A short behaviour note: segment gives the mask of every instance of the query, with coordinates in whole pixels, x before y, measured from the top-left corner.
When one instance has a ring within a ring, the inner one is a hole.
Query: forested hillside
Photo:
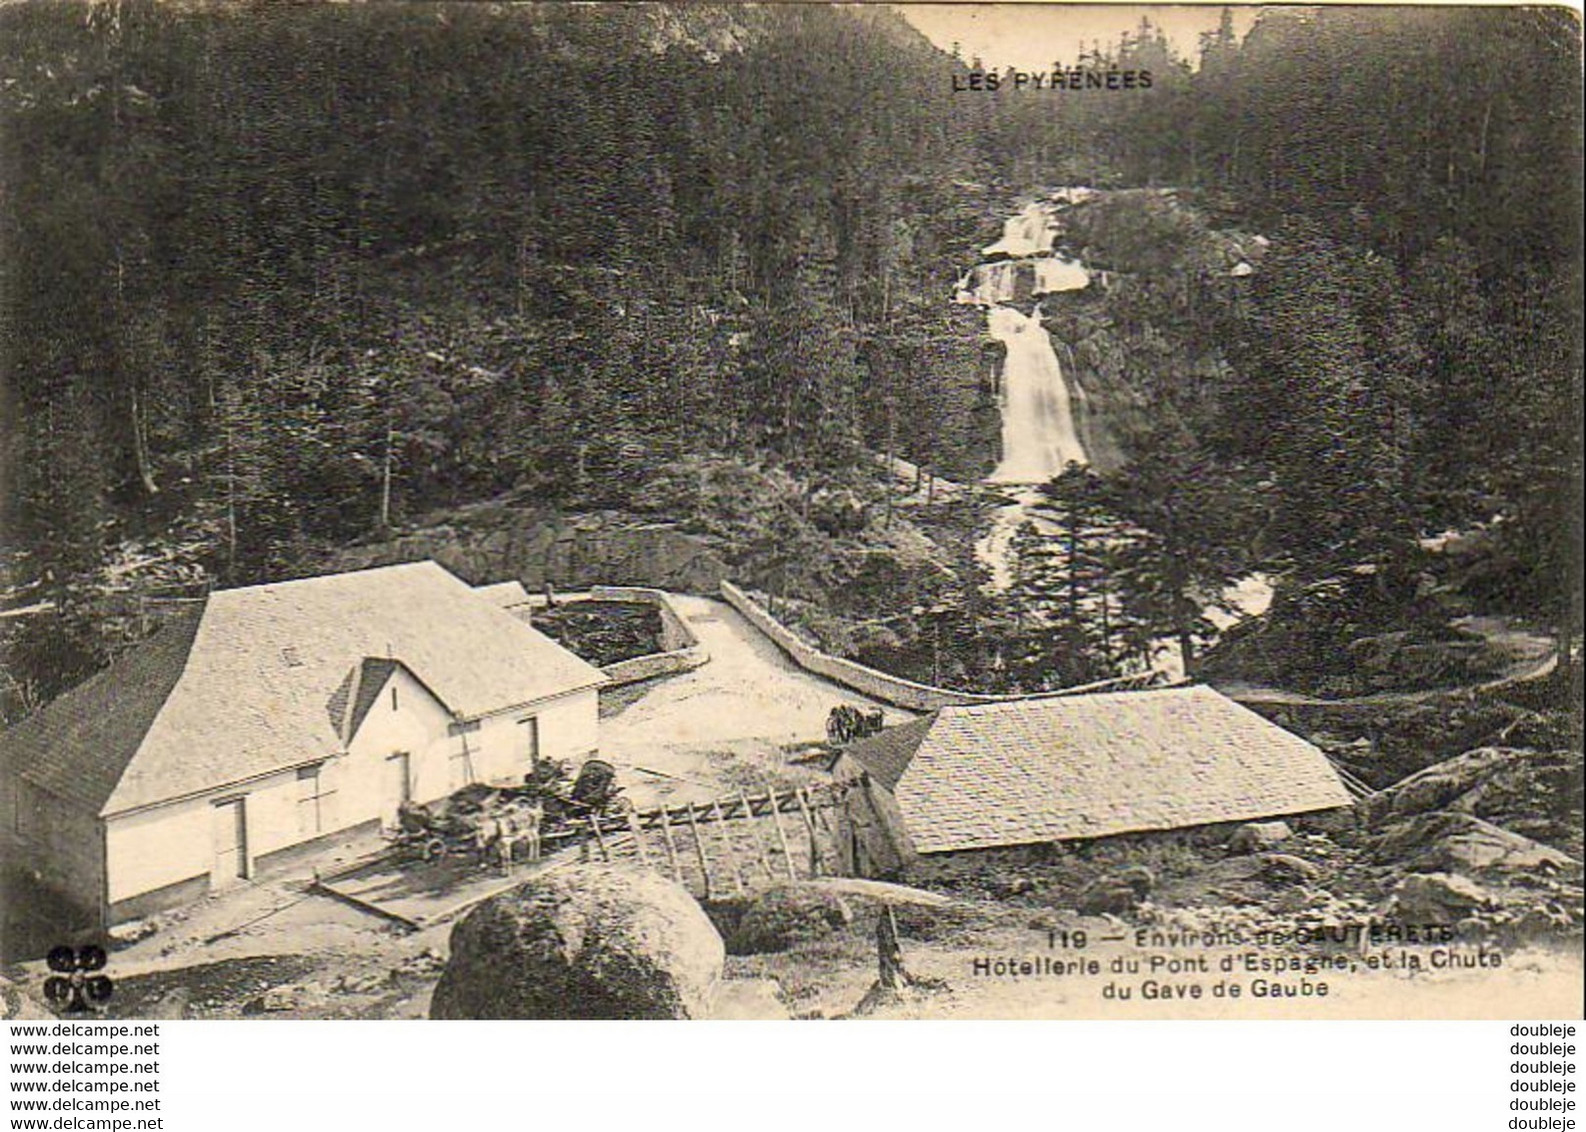
[[[1506,564],[1489,588],[1510,607],[1536,609],[1567,631],[1578,507],[1579,249],[1579,28],[1560,10],[1268,10],[1241,43],[1226,24],[1192,66],[1146,25],[1076,65],[1153,70],[1150,90],[953,92],[970,63],[935,48],[893,10],[815,7],[167,4],[123,2],[0,6],[0,361],[5,377],[4,522],[10,604],[39,610],[5,621],[8,717],[88,673],[136,631],[106,614],[105,565],[132,543],[222,586],[293,575],[325,548],[399,529],[429,511],[507,495],[564,510],[665,511],[697,477],[695,510],[742,505],[706,499],[704,480],[783,485],[788,506],[741,533],[751,567],[820,576],[808,501],[824,490],[879,498],[877,454],[892,452],[965,482],[996,464],[977,324],[947,299],[1018,194],[1044,184],[1179,188],[1175,206],[1125,191],[1088,213],[1086,253],[1119,283],[1081,315],[1097,364],[1118,368],[1138,398],[1110,498],[1133,515],[1218,513],[1196,530],[1239,557],[1319,574],[1419,535],[1485,523],[1502,540]],[[1232,288],[1197,255],[1209,229],[1236,225],[1272,241],[1261,271]]]
[[[776,461],[810,482],[869,466],[859,447],[893,441],[947,460],[955,425],[929,385],[933,359],[966,348],[939,293],[980,219],[959,183],[973,152],[933,95],[947,84],[949,62],[894,16],[813,8],[708,9],[389,5],[312,7],[44,4],[4,8],[5,361],[13,427],[7,430],[6,526],[24,593],[61,611],[27,622],[52,689],[104,652],[84,583],[116,539],[168,526],[202,549],[203,568],[223,585],[291,574],[309,543],[334,542],[398,524],[424,509],[514,490],[572,505],[623,504],[668,462],[694,452]]]

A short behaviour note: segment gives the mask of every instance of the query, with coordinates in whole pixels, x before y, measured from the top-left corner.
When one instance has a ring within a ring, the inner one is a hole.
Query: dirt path
[[[739,782],[724,782],[720,773],[723,755],[773,770],[781,767],[786,746],[823,740],[828,712],[843,702],[864,709],[883,708],[888,724],[907,721],[911,713],[884,705],[801,670],[726,603],[715,599],[673,594],[673,604],[710,655],[710,662],[691,672],[659,681],[630,705],[601,721],[601,756],[616,765],[630,797],[640,806],[664,799],[708,798]]]

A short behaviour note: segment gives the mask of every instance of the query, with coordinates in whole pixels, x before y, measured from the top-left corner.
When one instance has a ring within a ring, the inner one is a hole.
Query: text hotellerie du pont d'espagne
[[[1154,82],[1152,72],[1146,69],[1096,69],[1054,66],[1052,70],[1042,72],[975,70],[953,74],[953,92],[995,92],[1001,90],[1026,91],[1117,91],[1150,89]]]
[[[1493,946],[1461,944],[1449,925],[1374,922],[1252,932],[1144,929],[1094,937],[1082,929],[1046,931],[1046,954],[974,957],[971,961],[972,975],[995,978],[1062,977],[1097,980],[1100,998],[1158,1000],[1326,998],[1336,989],[1324,976],[1347,977],[1366,972],[1416,973],[1422,971],[1502,968],[1504,956]],[[1095,956],[1083,954],[1092,943],[1113,944],[1109,954]],[[1328,949],[1349,944],[1353,953]],[[1185,955],[1185,949],[1207,953]]]

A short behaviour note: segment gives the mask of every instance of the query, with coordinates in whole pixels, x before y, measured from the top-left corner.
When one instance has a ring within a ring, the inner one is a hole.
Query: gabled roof
[[[852,746],[849,755],[892,792],[916,850],[927,853],[1080,838],[1244,820],[1346,806],[1352,801],[1326,757],[1315,747],[1211,689],[1193,686],[951,707]]]
[[[343,742],[350,742],[390,677],[400,666],[399,662],[386,658],[370,657],[364,659],[356,677],[356,691],[348,717],[339,730]]]
[[[365,660],[401,663],[459,719],[468,719],[604,683],[604,674],[474,592],[469,586],[432,561],[214,592],[205,603],[177,676],[167,678],[158,694],[136,686],[141,663],[167,675],[173,661],[125,661],[94,678],[93,704],[131,697],[143,711],[118,711],[117,742],[101,743],[55,718],[78,716],[71,692],[21,723],[49,736],[47,755],[33,739],[16,756],[29,779],[47,765],[52,783],[76,782],[76,800],[98,803],[103,814],[133,809],[333,756],[346,748],[340,720],[351,716],[366,685]],[[10,760],[13,734],[3,737]]]
[[[904,772],[936,721],[934,715],[929,715],[884,730],[846,749],[844,753],[855,760],[881,785],[889,790],[895,790]]]

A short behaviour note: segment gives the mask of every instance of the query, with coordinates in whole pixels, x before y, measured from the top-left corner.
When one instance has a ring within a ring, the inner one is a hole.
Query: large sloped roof
[[[147,721],[128,712],[125,727],[136,736],[105,747],[42,720],[38,726],[53,733],[48,758],[51,782],[92,782],[81,801],[97,800],[108,815],[329,757],[345,748],[337,721],[368,658],[398,661],[461,720],[603,683],[605,675],[479,595],[433,561],[214,592],[206,601],[180,671]],[[97,676],[109,698],[132,694],[142,702],[148,694],[127,684],[134,665],[125,662]],[[34,716],[55,716],[69,698],[64,696]],[[24,777],[38,773],[34,762],[21,753]]]
[[[475,593],[502,608],[508,608],[529,603],[530,597],[521,583],[515,580],[508,580],[474,587]]]
[[[0,733],[0,765],[57,796],[97,811],[106,802],[183,672],[200,619],[197,607],[166,618],[152,636],[107,667]]]
[[[944,708],[927,718],[854,746],[849,754],[893,793],[913,844],[921,854],[1185,827],[1347,806],[1351,800],[1327,759],[1317,748],[1207,687],[1192,686]]]

